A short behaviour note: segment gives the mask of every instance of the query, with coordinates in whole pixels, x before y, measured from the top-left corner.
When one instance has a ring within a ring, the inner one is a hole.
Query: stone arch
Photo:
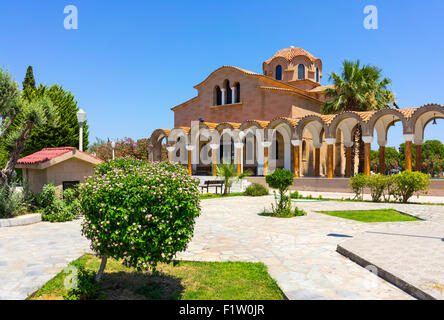
[[[424,139],[424,132],[427,125],[434,119],[444,119],[444,106],[439,105],[435,104],[430,104],[432,105],[427,105],[419,108],[414,112],[410,120],[410,124],[413,129],[414,136],[414,140],[416,144],[422,144]]]
[[[329,137],[336,138],[338,129],[341,130],[342,136],[344,142],[351,142],[353,129],[359,123],[365,133],[367,124],[364,122],[359,114],[354,112],[343,112],[345,113],[338,114],[331,122],[329,126]]]
[[[295,139],[302,140],[303,136],[303,132],[306,128],[309,130],[312,137],[314,143],[320,144],[322,141],[322,133],[329,133],[327,126],[321,117],[314,115],[303,117],[296,126],[294,131],[294,135]]]
[[[152,134],[150,138],[150,140],[153,146],[152,150],[153,154],[153,161],[161,161],[162,159],[162,141],[165,140],[165,144],[166,143],[170,130],[164,129],[156,129]]]
[[[284,155],[283,163],[283,167],[287,170],[291,170],[291,141],[293,128],[291,124],[287,120],[279,118],[271,121],[267,127],[267,129],[271,130],[271,137],[268,137],[272,143],[271,150],[274,152],[270,152],[270,157],[269,161],[270,165],[270,168],[276,167],[277,163],[280,163],[281,159],[277,160],[278,158],[279,151],[283,149],[283,157]],[[283,145],[278,146],[280,148],[277,148],[278,143],[278,138],[282,137],[282,140],[279,139]],[[273,154],[277,152],[278,154]]]
[[[409,130],[409,125],[408,121],[405,116],[402,112],[396,109],[383,109],[379,110],[372,115],[366,127],[366,130],[363,131],[363,135],[368,136],[373,136],[375,130],[377,130],[378,135],[378,140],[383,141],[379,137],[385,137],[382,139],[386,140],[386,134],[388,130],[390,124],[394,122],[395,117],[395,121],[401,121],[403,126],[403,133],[411,133],[411,130]]]

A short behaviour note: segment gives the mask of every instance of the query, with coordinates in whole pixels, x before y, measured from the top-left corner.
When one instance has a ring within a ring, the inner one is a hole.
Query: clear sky
[[[221,65],[231,65],[262,73],[262,63],[279,50],[290,46],[301,47],[323,60],[323,84],[328,84],[328,74],[333,71],[339,72],[343,59],[360,59],[362,63],[375,65],[383,69],[384,75],[392,79],[398,105],[403,108],[420,106],[429,103],[444,104],[444,17],[444,0],[418,1],[396,0],[352,0],[268,1],[256,0],[230,1],[175,1],[43,0],[3,0],[0,5],[0,65],[7,67],[21,84],[28,65],[33,66],[37,83],[50,85],[56,83],[71,91],[87,114],[90,127],[90,142],[96,138],[148,137],[155,128],[173,128],[173,113],[170,108],[195,96],[198,92],[192,87]],[[378,9],[378,30],[367,30],[362,26],[365,16],[363,12],[365,5],[375,5]],[[72,4],[78,8],[78,30],[64,30],[64,7]],[[444,121],[438,120],[438,126],[428,125],[425,139],[443,139]],[[402,142],[401,123],[390,130],[388,145],[393,146]]]

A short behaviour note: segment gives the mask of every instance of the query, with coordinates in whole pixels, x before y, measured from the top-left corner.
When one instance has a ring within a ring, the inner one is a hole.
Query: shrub
[[[5,183],[0,189],[0,218],[10,218],[19,214],[21,210],[24,203],[23,194],[19,192],[15,192],[13,188],[9,185]]]
[[[302,199],[304,198],[303,195],[299,194],[299,192],[297,191],[295,191],[290,194],[290,198],[295,199]]]
[[[284,194],[288,191],[289,186],[293,184],[294,179],[293,174],[288,170],[278,168],[274,170],[272,174],[266,176],[266,180],[267,184],[271,187],[279,190],[279,200],[276,206],[272,206],[274,212],[277,216],[282,215],[288,215],[288,211],[291,210],[291,201],[290,197],[289,197]]]
[[[259,196],[269,195],[269,190],[264,186],[260,184],[256,183],[253,183],[248,186],[247,186],[245,191],[245,195],[250,196],[254,196],[252,197]]]
[[[362,201],[364,189],[366,187],[367,181],[366,176],[362,174],[358,174],[352,177],[351,177],[349,186],[352,188],[355,195],[354,199],[361,199]]]
[[[392,181],[391,177],[379,174],[373,174],[375,175],[370,175],[365,177],[366,182],[365,186],[369,188],[373,202],[379,202],[384,194],[385,191],[387,190],[389,181]]]
[[[43,187],[42,192],[39,197],[39,204],[43,209],[42,220],[52,222],[63,222],[70,221],[77,217],[81,213],[80,202],[77,197],[78,191],[74,189],[68,189],[63,191],[63,199],[60,199],[57,195],[57,188],[52,184],[48,184]]]
[[[38,203],[41,208],[45,208],[49,207],[53,205],[57,198],[57,193],[56,195],[57,188],[51,183],[50,183],[43,186],[42,191],[38,197]]]
[[[394,175],[395,189],[395,195],[398,201],[406,203],[412,197],[415,192],[422,192],[427,193],[429,188],[430,180],[430,175],[419,172],[402,171],[404,172]]]
[[[80,189],[80,198],[84,220],[82,227],[82,232],[91,242],[91,248],[102,257],[102,264],[96,278],[100,279],[108,257],[122,260],[124,266],[133,267],[139,270],[155,270],[157,264],[161,262],[170,262],[177,252],[184,251],[193,235],[195,219],[200,213],[198,180],[190,177],[182,165],[169,163],[152,163],[130,160],[128,165],[119,160],[99,165],[96,170],[96,175],[87,179]],[[119,169],[123,166],[125,170]]]
[[[96,273],[93,271],[88,270],[83,266],[76,266],[77,270],[77,276],[75,279],[75,284],[73,288],[69,289],[63,296],[63,300],[85,300],[94,299],[98,297],[99,289],[99,284],[95,281]]]

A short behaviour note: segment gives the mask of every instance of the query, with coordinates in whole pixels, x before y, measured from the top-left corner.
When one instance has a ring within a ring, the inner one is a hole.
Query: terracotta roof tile
[[[59,148],[45,148],[37,152],[22,158],[17,161],[18,164],[39,164],[54,159],[67,153],[77,149],[73,147],[61,147]],[[82,151],[78,150],[77,151],[97,159],[100,160],[100,159],[92,155]]]
[[[291,61],[293,59],[298,56],[305,56],[307,57],[313,62],[320,59],[313,57],[310,53],[305,50],[301,48],[289,47],[291,48],[287,48],[279,50],[272,58],[264,62],[268,64],[275,58],[280,57],[281,57],[287,60],[287,61]]]

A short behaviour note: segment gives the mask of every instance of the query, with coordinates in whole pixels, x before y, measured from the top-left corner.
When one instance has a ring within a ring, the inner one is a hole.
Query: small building
[[[44,184],[52,183],[61,190],[64,190],[80,183],[84,182],[86,177],[94,175],[94,167],[103,161],[98,158],[83,151],[80,151],[73,147],[64,147],[60,148],[46,148],[18,160],[16,168],[22,168],[23,176],[23,181],[28,181],[31,192],[40,193]]]

